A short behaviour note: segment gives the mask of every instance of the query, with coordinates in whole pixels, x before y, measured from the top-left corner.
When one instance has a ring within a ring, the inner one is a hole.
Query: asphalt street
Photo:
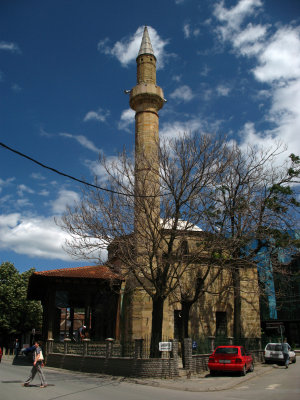
[[[119,377],[113,377],[96,374],[85,374],[45,367],[44,371],[48,384],[46,388],[39,388],[40,383],[38,375],[29,387],[23,387],[22,383],[30,373],[31,365],[18,364],[14,365],[11,360],[3,360],[0,366],[0,400],[20,400],[33,399],[54,400],[58,399],[65,400],[120,400],[151,400],[155,399],[172,400],[193,400],[197,399],[212,400],[218,399],[227,400],[247,399],[280,400],[288,399],[295,400],[300,398],[300,363],[293,364],[286,370],[283,366],[269,365],[256,365],[255,372],[242,377],[235,375],[224,375],[216,377],[211,377],[207,374],[191,377],[191,379],[183,378],[171,380],[137,379],[126,379]]]

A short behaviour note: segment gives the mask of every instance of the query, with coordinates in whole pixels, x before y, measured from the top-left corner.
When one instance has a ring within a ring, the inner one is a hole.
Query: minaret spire
[[[144,30],[141,44],[138,56],[146,54],[151,55],[152,55],[155,57],[151,42],[148,31],[147,26],[145,26]]]

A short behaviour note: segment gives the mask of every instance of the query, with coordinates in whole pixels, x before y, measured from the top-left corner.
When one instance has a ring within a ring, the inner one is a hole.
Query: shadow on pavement
[[[15,365],[23,365],[21,366],[28,365],[32,365],[32,357],[24,356],[13,357],[12,364]]]

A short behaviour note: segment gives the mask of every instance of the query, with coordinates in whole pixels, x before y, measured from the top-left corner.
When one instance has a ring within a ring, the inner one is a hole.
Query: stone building
[[[75,268],[68,272],[60,270],[32,274],[29,292],[30,298],[42,299],[44,308],[44,337],[51,338],[58,335],[58,320],[62,318],[57,309],[58,292],[68,291],[68,307],[84,307],[84,320],[90,329],[91,337],[103,339],[108,335],[119,340],[131,340],[148,336],[151,332],[152,308],[152,299],[137,283],[128,291],[130,280],[122,280],[121,275],[113,275],[105,266],[100,267],[86,267],[85,275],[81,273],[79,268]],[[130,92],[130,106],[135,112],[135,177],[136,193],[144,192],[142,200],[137,195],[135,214],[135,242],[137,259],[143,262],[143,253],[147,245],[144,238],[152,233],[151,224],[144,222],[149,218],[148,211],[151,210],[151,220],[154,225],[160,225],[159,172],[158,147],[159,137],[158,112],[163,106],[165,101],[162,89],[156,83],[156,61],[147,28],[145,28],[140,49],[137,58],[137,84]],[[223,269],[213,283],[211,288],[193,304],[190,314],[189,331],[192,337],[209,336],[233,336],[233,317],[234,307],[233,290],[230,284],[230,269]],[[246,267],[240,270],[241,300],[241,335],[246,338],[260,338],[260,318],[257,268]],[[163,328],[163,338],[179,338],[182,331],[181,306],[175,292],[164,301]],[[178,247],[182,246],[188,258],[188,250],[202,245],[206,234],[199,227],[194,227],[185,235],[184,240],[178,240]],[[122,268],[122,263],[118,260],[115,252],[111,251],[113,245],[109,251],[109,263],[117,265]],[[205,254],[193,269],[206,268]],[[70,312],[69,325],[72,332],[74,325],[74,313]],[[186,273],[182,278],[188,286],[193,276]],[[209,273],[213,274],[220,268],[216,264]],[[109,313],[103,302],[109,298]],[[139,201],[145,201],[142,208],[136,205]],[[164,226],[164,232],[168,235],[168,227]],[[151,163],[151,169],[147,168]]]

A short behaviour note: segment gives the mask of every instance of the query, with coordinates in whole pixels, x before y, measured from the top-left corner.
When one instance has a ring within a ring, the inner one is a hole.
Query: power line
[[[127,194],[109,189],[98,186],[79,179],[53,168],[46,165],[21,152],[10,147],[1,142],[0,141],[0,145],[4,148],[16,154],[29,160],[38,165],[55,173],[75,181],[80,183],[97,189],[115,194],[127,196],[137,197],[136,194]],[[140,195],[142,196],[138,196],[139,197],[157,197],[155,196],[144,196]]]

